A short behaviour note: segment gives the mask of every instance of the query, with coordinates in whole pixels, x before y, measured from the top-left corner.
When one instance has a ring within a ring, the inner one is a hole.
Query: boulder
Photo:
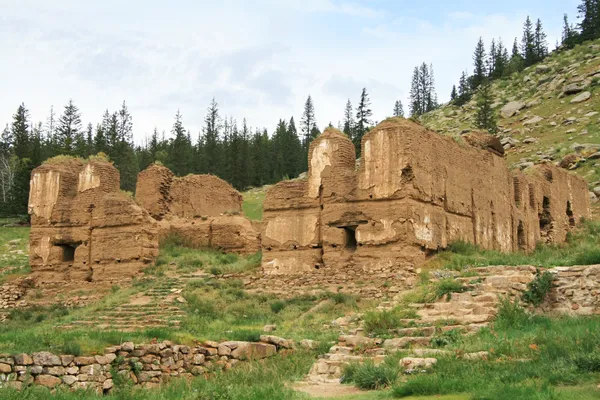
[[[572,105],[573,104],[585,102],[591,98],[591,93],[587,91],[580,94],[571,100]]]
[[[501,116],[505,118],[509,118],[515,115],[521,110],[526,107],[526,104],[522,102],[518,101],[511,101],[501,108],[500,112]]]
[[[600,159],[600,152],[596,152],[592,154],[587,157],[588,159],[593,160]]]
[[[559,167],[566,169],[568,169],[575,165],[579,162],[581,158],[576,154],[570,154],[566,156],[559,162]]]
[[[231,354],[232,358],[240,360],[255,360],[267,358],[272,356],[276,354],[276,349],[275,345],[263,343],[258,343],[240,342],[237,348],[233,350]]]
[[[593,188],[592,192],[597,196],[600,196],[600,186]]]
[[[529,125],[534,125],[539,123],[545,119],[543,118],[538,116],[534,116],[522,123],[526,126]]]
[[[583,91],[587,86],[582,82],[583,83],[572,83],[568,84],[563,87],[563,95],[570,95],[577,94]]]
[[[497,155],[502,156],[504,155],[504,148],[502,143],[497,137],[486,132],[478,131],[472,131],[462,136],[463,139],[472,146],[485,150],[489,151]]]
[[[261,335],[260,337],[260,341],[264,343],[272,344],[280,348],[290,349],[294,347],[293,341],[285,339],[280,337],[269,335]]]
[[[599,202],[600,201],[598,197],[595,193],[591,192],[589,192],[590,200],[591,204],[595,204]]]
[[[536,67],[536,73],[539,74],[543,74],[551,71],[551,67],[547,65],[541,64]]]
[[[35,378],[35,383],[38,385],[44,386],[49,388],[53,388],[61,383],[63,381],[59,378],[54,376],[48,375],[40,375]]]

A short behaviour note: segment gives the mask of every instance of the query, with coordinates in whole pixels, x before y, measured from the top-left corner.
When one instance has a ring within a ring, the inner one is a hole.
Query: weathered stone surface
[[[34,365],[45,366],[61,366],[62,364],[60,357],[53,354],[49,352],[40,352],[36,353],[33,353],[32,357]]]
[[[294,345],[292,341],[280,337],[269,335],[261,335],[260,337],[260,341],[265,343],[272,344],[280,348],[290,349],[294,347]]]
[[[573,104],[585,102],[591,98],[591,93],[587,91],[586,91],[573,98],[571,101]]]
[[[16,364],[21,365],[31,365],[33,364],[33,360],[32,357],[27,354],[21,353],[23,354],[18,354],[14,356],[14,361],[15,359]]]
[[[527,126],[528,125],[534,125],[539,123],[545,119],[539,116],[534,116],[529,119],[523,122],[523,125]]]
[[[71,386],[76,382],[78,381],[77,377],[72,375],[66,375],[62,377],[62,381],[67,385]]]
[[[521,110],[526,107],[526,104],[522,102],[518,101],[513,101],[508,103],[504,106],[502,108],[500,111],[500,115],[505,118],[509,118],[515,115]]]
[[[12,366],[8,364],[0,363],[0,373],[8,374],[12,372]]]
[[[121,350],[127,352],[131,352],[134,350],[135,346],[133,342],[126,342],[121,345]]]
[[[399,364],[404,370],[409,372],[417,370],[428,370],[432,368],[437,362],[437,358],[419,358],[405,357],[400,360]]]
[[[240,342],[238,346],[232,351],[231,356],[236,359],[241,360],[256,360],[266,358],[275,355],[277,351],[275,346],[271,344],[259,343]]]
[[[63,381],[59,378],[54,376],[48,375],[40,375],[35,378],[35,382],[36,384],[50,388],[53,388],[61,383]]]

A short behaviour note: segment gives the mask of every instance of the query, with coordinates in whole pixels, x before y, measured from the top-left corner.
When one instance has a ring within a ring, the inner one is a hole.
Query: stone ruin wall
[[[158,164],[154,164],[138,175],[136,190],[136,201],[158,221],[160,238],[164,238],[172,234],[182,238],[191,246],[199,248],[212,248],[245,254],[260,252],[260,235],[249,220],[241,215],[243,199],[240,193],[224,180],[212,175],[190,175],[178,178],[167,168]]]
[[[97,161],[84,162],[78,159],[52,160],[33,170],[30,185],[29,210],[31,217],[30,248],[30,264],[37,283],[75,280],[88,281],[120,280],[130,278],[158,255],[158,232],[155,220],[131,198],[120,191],[120,179],[118,171],[109,162]]]
[[[208,376],[219,370],[226,370],[249,361],[263,359],[274,356],[279,352],[289,352],[295,347],[292,341],[269,335],[262,335],[259,342],[227,341],[219,343],[210,341],[196,346],[179,345],[167,342],[148,344],[136,344],[129,342],[106,348],[104,354],[88,356],[59,355],[44,351],[31,354],[0,355],[0,387],[10,387],[20,390],[32,385],[44,386],[51,389],[72,390],[86,390],[91,393],[110,394],[114,386],[116,378],[144,388],[152,388],[176,378],[191,378],[195,376]]]
[[[353,143],[339,131],[330,128],[312,143],[309,152],[309,170],[307,179],[282,182],[268,190],[264,206],[265,230],[263,234],[263,269],[266,274],[301,274],[325,268],[330,273],[346,265],[353,265],[367,274],[385,267],[401,271],[425,260],[428,255],[459,240],[476,244],[483,248],[502,251],[533,250],[539,241],[558,243],[565,241],[567,232],[583,218],[591,215],[586,181],[549,164],[537,166],[525,173],[512,173],[501,155],[501,146],[494,146],[495,139],[488,140],[490,146],[481,146],[481,141],[467,140],[477,146],[458,142],[404,119],[393,119],[384,122],[367,134],[362,141],[362,158],[359,169],[355,171],[355,157]]]

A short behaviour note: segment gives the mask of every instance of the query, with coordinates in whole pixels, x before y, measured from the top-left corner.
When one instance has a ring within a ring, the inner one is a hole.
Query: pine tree
[[[303,136],[302,144],[305,154],[308,154],[308,150],[311,140],[311,136],[313,129],[316,125],[315,111],[312,99],[310,95],[309,95],[305,103],[300,125],[300,129]]]
[[[486,78],[487,74],[486,69],[486,55],[485,46],[482,38],[480,37],[478,42],[473,56],[474,66],[473,76],[472,80],[473,90],[477,89]]]
[[[183,125],[182,115],[179,110],[178,110],[175,116],[175,120],[171,130],[173,137],[170,147],[169,152],[168,166],[175,175],[180,176],[185,176],[190,172],[189,167],[189,150],[191,145],[188,141],[187,133]]]
[[[393,114],[394,117],[404,117],[404,111],[402,102],[399,100],[397,100],[394,105]]]
[[[504,76],[508,76],[516,72],[520,72],[524,67],[524,60],[520,52],[517,40],[517,38],[514,39],[513,45],[510,59],[504,72]]]
[[[490,82],[486,80],[482,84],[478,92],[477,109],[476,119],[475,124],[477,128],[484,129],[493,134],[496,134],[498,130],[496,116],[492,106],[493,99]]]
[[[81,116],[78,108],[74,104],[72,100],[69,100],[69,102],[65,107],[63,115],[59,119],[56,132],[57,138],[57,145],[59,152],[63,154],[72,155],[74,149],[76,137],[81,134],[82,128]]]
[[[534,29],[530,17],[528,16],[524,24],[523,30],[523,34],[521,42],[521,50],[522,56],[524,60],[524,66],[527,67],[534,64],[536,61],[535,38]]]
[[[455,102],[456,106],[461,106],[467,103],[471,98],[471,86],[468,79],[466,72],[462,72],[461,76],[459,81],[458,96]]]
[[[592,40],[600,38],[600,0],[582,0],[582,3],[578,7],[579,17],[582,19],[579,25],[580,33],[578,41],[581,42],[588,40]]]
[[[13,153],[20,159],[29,158],[31,157],[30,132],[29,119],[29,111],[22,103],[18,108],[16,113],[13,116],[12,129],[11,133]]]
[[[496,79],[501,78],[504,74],[506,69],[509,62],[508,50],[507,50],[502,41],[502,39],[499,39],[496,46],[496,51],[495,64],[493,69],[492,78]]]
[[[354,120],[353,109],[350,99],[348,99],[344,110],[344,117],[342,130],[352,141],[354,137],[354,130],[355,124]]]
[[[497,65],[498,50],[495,39],[492,39],[488,56],[486,68],[487,70],[487,76],[492,78],[495,74],[495,69]]]
[[[372,123],[370,119],[372,115],[372,111],[370,108],[370,100],[366,88],[363,88],[361,94],[356,114],[356,125],[355,132],[354,141],[357,157],[360,157],[361,148],[361,144],[363,136],[367,133]]]
[[[534,42],[535,62],[539,62],[546,58],[548,54],[548,49],[547,36],[543,30],[542,23],[539,18],[536,23],[534,38]]]
[[[574,47],[578,41],[578,34],[574,27],[570,24],[568,18],[567,14],[564,14],[563,21],[562,43],[565,47],[570,49]]]
[[[203,157],[206,168],[206,172],[214,174],[218,174],[219,167],[221,162],[218,142],[219,138],[219,125],[220,123],[218,105],[214,98],[213,98],[209,107],[205,118],[204,135]]]
[[[427,102],[426,103],[425,112],[430,112],[439,107],[438,102],[437,95],[435,89],[435,82],[433,66],[434,65],[430,64],[428,70],[425,63],[423,63],[422,68],[424,68],[425,74],[427,78],[425,85],[425,90]]]
[[[452,90],[450,96],[451,102],[457,101],[456,100],[458,96],[456,85],[453,85]]]
[[[411,82],[410,97],[410,109],[411,115],[416,116],[421,116],[424,112],[422,104],[423,104],[423,92],[420,86],[420,72],[419,67],[414,67],[413,74]]]

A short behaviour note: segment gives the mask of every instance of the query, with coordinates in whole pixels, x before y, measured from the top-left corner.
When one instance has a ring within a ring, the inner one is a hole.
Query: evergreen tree
[[[579,42],[600,38],[600,0],[582,0],[582,2],[578,7],[579,16],[581,20],[579,27],[580,31]]]
[[[437,96],[435,90],[434,75],[432,65],[428,66],[423,62],[420,66],[415,68],[413,74],[410,93],[410,107],[411,115],[418,116],[433,110],[438,107]]]
[[[13,152],[19,159],[30,158],[31,154],[30,137],[29,112],[23,103],[18,108],[16,113],[13,115],[12,130],[11,135]]]
[[[175,116],[175,120],[171,132],[173,136],[169,151],[168,166],[175,175],[180,176],[185,176],[190,172],[189,167],[189,151],[191,144],[188,140],[187,133],[183,125],[182,116],[179,110],[178,110]]]
[[[63,154],[73,155],[74,151],[75,141],[78,135],[82,133],[81,116],[78,108],[74,104],[72,100],[69,100],[69,102],[65,107],[63,115],[59,119],[57,129],[56,131],[58,151]]]
[[[539,62],[546,58],[548,54],[548,49],[547,36],[543,30],[542,23],[540,19],[538,19],[535,27],[534,42],[535,62]]]
[[[356,113],[356,124],[354,140],[357,156],[360,157],[361,147],[361,142],[363,137],[368,131],[372,123],[370,119],[372,115],[372,111],[370,108],[370,100],[366,88],[363,88],[361,94],[359,102]]]
[[[536,55],[535,42],[535,37],[533,25],[529,16],[528,16],[524,24],[523,30],[523,34],[521,42],[521,51],[524,62],[524,66],[527,67],[534,64],[537,59]]]
[[[399,100],[397,100],[394,105],[393,114],[394,117],[404,117],[404,111],[402,102]]]
[[[486,68],[487,68],[487,76],[491,78],[495,75],[495,69],[497,65],[498,50],[495,39],[492,39],[492,41],[490,47],[490,51],[488,56]]]
[[[311,96],[309,95],[305,103],[300,125],[302,136],[303,134],[302,146],[306,154],[308,154],[308,148],[310,144],[312,132],[314,127],[316,127],[316,123],[315,112],[313,102]]]
[[[486,55],[485,46],[482,38],[480,37],[478,42],[473,56],[474,66],[473,76],[472,80],[473,90],[477,89],[486,78],[487,74],[486,67]]]
[[[576,30],[569,22],[567,14],[564,14],[563,21],[562,44],[567,48],[573,48],[578,41],[578,34]]]
[[[507,50],[502,41],[502,39],[499,39],[496,46],[496,55],[494,59],[495,63],[493,69],[492,78],[495,79],[501,78],[504,74],[506,69],[509,62],[508,50]]]
[[[486,80],[482,84],[478,92],[477,109],[475,124],[477,128],[484,129],[493,134],[496,134],[498,130],[497,125],[497,121],[495,113],[492,107],[493,100],[490,82]]]
[[[411,82],[410,97],[410,109],[411,115],[415,116],[419,116],[424,113],[423,104],[423,92],[420,86],[420,72],[419,67],[414,67],[413,74]]]
[[[459,82],[458,95],[455,101],[456,106],[461,106],[467,103],[471,98],[471,86],[468,79],[466,72],[462,72]]]
[[[453,85],[452,90],[450,96],[451,102],[453,102],[457,99],[458,95],[456,85]]]
[[[524,60],[520,52],[518,45],[517,38],[515,38],[513,45],[510,59],[504,72],[504,76],[508,76],[516,72],[520,72],[524,67]]]
[[[218,105],[214,98],[213,98],[209,107],[205,120],[203,144],[203,157],[206,168],[206,172],[214,174],[217,174],[221,163],[219,148],[219,125],[220,123]]]
[[[344,117],[342,130],[352,141],[354,137],[354,130],[355,124],[354,120],[353,109],[350,99],[348,99],[344,110]]]

